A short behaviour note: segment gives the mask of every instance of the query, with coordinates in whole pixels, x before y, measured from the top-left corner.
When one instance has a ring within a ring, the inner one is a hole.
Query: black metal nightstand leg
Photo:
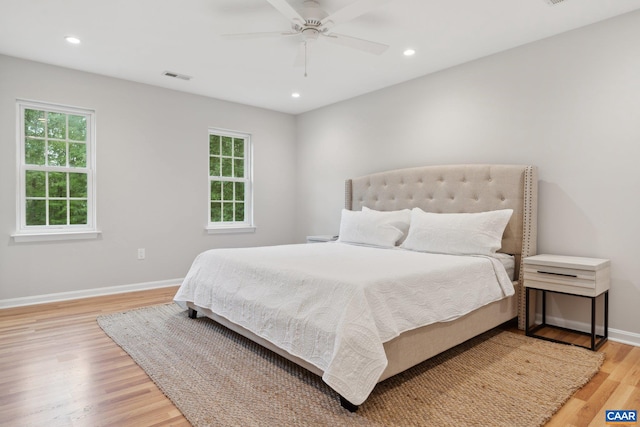
[[[608,290],[603,292],[604,296],[604,317],[603,321],[604,331],[603,335],[598,335],[596,329],[596,302],[598,296],[593,297],[584,295],[555,291],[551,291],[535,288],[525,287],[525,306],[527,311],[525,317],[526,321],[525,330],[527,336],[538,338],[549,341],[574,345],[596,351],[608,340]],[[590,323],[591,329],[589,332],[555,325],[546,325],[546,306],[547,292],[558,294],[562,294],[591,299],[591,319]],[[549,328],[558,330],[562,330],[582,335],[589,338],[590,345],[582,345],[547,337],[537,333],[540,329]],[[530,320],[530,291],[534,291],[534,297],[537,297],[537,290],[542,292],[542,323],[533,327],[529,324]]]
[[[542,290],[542,325],[546,325],[546,303],[547,299],[546,290]]]
[[[604,292],[604,302],[605,306],[604,309],[604,339],[608,339],[608,328],[609,306],[609,292],[608,290]]]
[[[528,337],[530,333],[530,303],[529,298],[530,288],[524,287],[525,295],[525,332]]]
[[[591,299],[591,345],[590,349],[595,351],[596,335],[595,325],[596,323],[595,319],[596,313],[596,298],[594,297],[592,298]]]

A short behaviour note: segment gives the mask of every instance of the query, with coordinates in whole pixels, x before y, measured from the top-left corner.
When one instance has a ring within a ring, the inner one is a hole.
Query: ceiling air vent
[[[169,77],[181,79],[187,81],[191,80],[193,76],[189,76],[177,73],[170,71],[164,71],[162,74]]]
[[[545,0],[545,2],[552,6],[563,2],[566,0]]]

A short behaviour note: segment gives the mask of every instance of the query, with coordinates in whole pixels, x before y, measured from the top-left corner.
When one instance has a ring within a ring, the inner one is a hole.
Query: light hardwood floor
[[[96,323],[96,317],[102,314],[127,310],[139,307],[170,302],[177,288],[162,289],[0,310],[0,425],[15,426],[189,426],[188,422],[129,356],[107,337]],[[606,354],[606,360],[600,372],[570,399],[547,425],[555,427],[580,426],[605,426],[604,409],[640,409],[640,348],[608,341],[600,350]]]

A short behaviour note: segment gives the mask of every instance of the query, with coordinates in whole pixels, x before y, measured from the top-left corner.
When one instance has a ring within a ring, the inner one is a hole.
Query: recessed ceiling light
[[[407,49],[402,53],[406,56],[412,56],[417,52],[413,49],[409,48],[410,49]]]
[[[82,41],[78,38],[73,36],[66,36],[65,39],[68,43],[73,44],[80,44],[81,42]]]
[[[299,98],[301,96],[300,93],[296,92],[294,92],[290,95],[294,98]]]

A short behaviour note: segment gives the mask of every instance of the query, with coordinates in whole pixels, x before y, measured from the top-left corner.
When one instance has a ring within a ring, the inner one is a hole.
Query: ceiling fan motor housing
[[[304,2],[303,7],[300,11],[300,14],[305,20],[304,26],[312,26],[319,27],[321,24],[323,19],[329,15],[325,11],[321,9],[319,3],[313,0],[308,0]]]

